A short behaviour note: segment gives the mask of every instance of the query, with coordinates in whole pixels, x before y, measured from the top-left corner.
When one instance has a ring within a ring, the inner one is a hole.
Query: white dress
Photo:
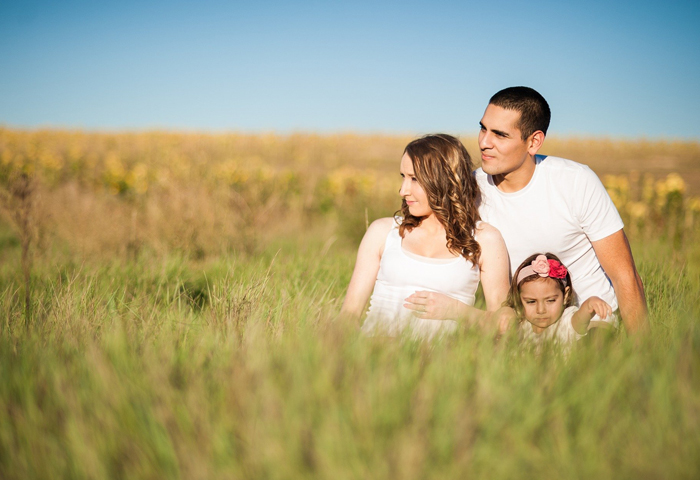
[[[535,333],[530,322],[523,320],[519,326],[521,337],[525,342],[535,346],[539,349],[543,343],[548,342],[556,343],[564,347],[564,351],[568,352],[573,344],[585,335],[580,334],[573,329],[572,319],[573,315],[578,311],[579,307],[575,306],[570,306],[564,310],[560,319],[539,334]]]
[[[456,299],[468,305],[473,305],[480,278],[479,267],[461,256],[447,259],[436,259],[417,255],[404,250],[401,245],[402,239],[399,235],[399,228],[397,224],[390,231],[387,237],[368,311],[362,330],[366,335],[379,335],[396,336],[401,335],[407,328],[416,338],[431,339],[438,335],[454,331],[457,327],[457,321],[451,320],[418,319],[403,305],[407,297],[419,290],[438,292]]]

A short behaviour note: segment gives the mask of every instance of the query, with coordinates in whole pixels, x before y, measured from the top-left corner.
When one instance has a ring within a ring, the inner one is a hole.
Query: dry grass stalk
[[[34,179],[22,171],[11,178],[1,195],[3,209],[8,213],[19,237],[21,248],[21,266],[24,289],[24,311],[26,328],[30,326],[31,312],[31,272],[33,260],[32,246],[36,238],[36,225],[34,221],[34,214],[36,185]]]

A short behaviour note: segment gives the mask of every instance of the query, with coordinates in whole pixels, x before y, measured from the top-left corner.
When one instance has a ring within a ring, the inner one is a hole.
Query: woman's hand
[[[417,318],[425,319],[446,320],[455,320],[460,317],[461,307],[466,305],[459,301],[444,294],[428,291],[417,291],[405,299],[404,307],[413,311],[413,315]]]
[[[496,336],[500,336],[506,333],[513,326],[517,324],[517,315],[511,307],[502,307],[492,313],[479,310],[444,294],[428,291],[418,291],[405,299],[404,307],[412,311],[415,318],[441,320],[453,320],[464,321],[466,326],[478,326],[489,331],[496,330]]]
[[[493,312],[491,317],[493,322],[497,327],[497,336],[501,336],[509,331],[514,326],[518,323],[517,315],[514,309],[504,306]]]

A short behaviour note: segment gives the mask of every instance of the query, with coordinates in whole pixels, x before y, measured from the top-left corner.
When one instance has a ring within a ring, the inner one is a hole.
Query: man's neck
[[[505,193],[511,193],[519,191],[526,187],[529,183],[533,176],[535,171],[536,165],[535,157],[529,154],[528,157],[518,169],[509,173],[494,175],[492,176],[494,183],[499,190]]]

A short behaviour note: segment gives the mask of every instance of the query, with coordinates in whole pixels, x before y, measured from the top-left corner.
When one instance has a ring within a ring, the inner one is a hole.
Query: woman
[[[400,163],[402,207],[395,218],[380,218],[370,225],[359,247],[356,264],[342,308],[342,314],[360,319],[371,293],[370,307],[362,329],[364,333],[397,336],[408,327],[414,336],[426,338],[454,330],[459,319],[469,324],[488,323],[490,315],[473,307],[478,283],[482,283],[488,312],[497,310],[505,299],[509,288],[508,257],[504,242],[498,230],[480,220],[476,204],[479,194],[477,184],[473,176],[470,156],[459,140],[449,135],[437,134],[414,140],[406,148]]]

